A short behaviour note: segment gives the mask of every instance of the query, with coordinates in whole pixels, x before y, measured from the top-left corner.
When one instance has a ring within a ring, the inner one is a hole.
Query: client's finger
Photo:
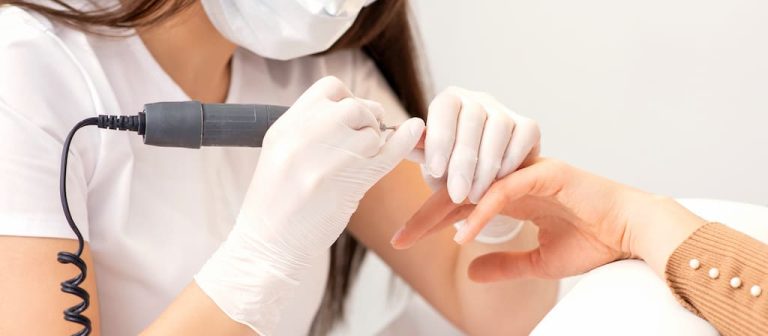
[[[425,156],[424,148],[424,144],[426,133],[425,131],[413,150],[406,158],[407,160],[424,165],[426,161]]]
[[[396,234],[395,234],[390,243],[397,249],[405,249],[410,247],[420,238],[436,225],[440,224],[444,218],[461,205],[454,204],[451,200],[446,188],[444,188],[433,194]]]
[[[472,204],[466,204],[460,206],[452,211],[445,217],[431,228],[421,237],[419,239],[423,238],[441,230],[448,226],[452,225],[462,220],[466,219],[468,215],[472,212],[475,206]]]
[[[425,131],[422,135],[422,136],[416,146],[416,149],[424,150],[425,146],[426,133],[426,129]]]
[[[528,167],[517,171],[494,183],[477,205],[475,209],[468,217],[467,224],[457,233],[455,240],[461,244],[474,239],[490,219],[502,211],[506,205],[527,195],[538,196],[548,196],[556,193],[561,182],[556,169],[552,169],[551,165],[557,165],[553,161],[545,160],[540,161]]]
[[[540,250],[536,249],[531,251],[521,252],[497,252],[484,255],[473,260],[469,267],[468,272],[470,279],[477,282],[489,282],[532,276],[540,277],[541,272],[539,272],[541,260]]]

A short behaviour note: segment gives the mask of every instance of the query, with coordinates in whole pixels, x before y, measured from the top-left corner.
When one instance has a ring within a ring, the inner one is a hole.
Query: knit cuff
[[[666,281],[680,303],[689,310],[710,322],[724,335],[768,335],[768,277],[768,246],[742,233],[718,223],[710,223],[701,227],[676,249],[668,261],[666,269]],[[752,286],[759,286],[763,293],[757,297],[752,294]]]

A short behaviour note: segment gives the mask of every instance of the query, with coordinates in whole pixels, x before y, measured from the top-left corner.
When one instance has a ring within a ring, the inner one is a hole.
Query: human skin
[[[466,217],[468,225],[454,237],[459,244],[470,242],[493,216],[500,214],[531,221],[539,227],[539,247],[523,252],[495,252],[476,258],[467,269],[471,279],[481,282],[526,278],[540,278],[555,279],[580,274],[615,260],[633,258],[641,259],[648,263],[657,275],[663,279],[667,262],[677,247],[706,222],[670,198],[650,194],[589,173],[552,159],[538,159],[535,163],[496,182],[478,204],[453,204],[445,195],[445,191],[434,195],[408,222],[395,245],[404,248],[411,246],[434,230]]]

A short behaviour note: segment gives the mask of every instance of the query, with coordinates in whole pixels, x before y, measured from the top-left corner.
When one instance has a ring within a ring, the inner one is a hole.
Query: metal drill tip
[[[397,126],[387,126],[385,123],[381,122],[380,125],[380,130],[383,131],[390,130],[394,131],[397,130]]]

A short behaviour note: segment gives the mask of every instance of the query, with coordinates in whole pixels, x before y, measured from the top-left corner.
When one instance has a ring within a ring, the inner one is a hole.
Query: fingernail
[[[455,204],[459,204],[463,202],[469,192],[470,186],[470,182],[467,178],[460,174],[456,174],[458,175],[451,176],[449,180],[448,187],[449,195]]]
[[[396,248],[400,248],[403,246],[400,246],[399,242],[403,234],[404,229],[402,228],[401,228],[394,234],[390,242],[391,245]]]
[[[447,159],[445,156],[438,154],[432,156],[429,166],[430,170],[430,174],[435,178],[440,178],[443,174],[447,163]]]
[[[468,227],[469,226],[465,225],[460,227],[454,237],[454,241],[459,244],[463,244],[465,241],[466,237],[468,233]]]

